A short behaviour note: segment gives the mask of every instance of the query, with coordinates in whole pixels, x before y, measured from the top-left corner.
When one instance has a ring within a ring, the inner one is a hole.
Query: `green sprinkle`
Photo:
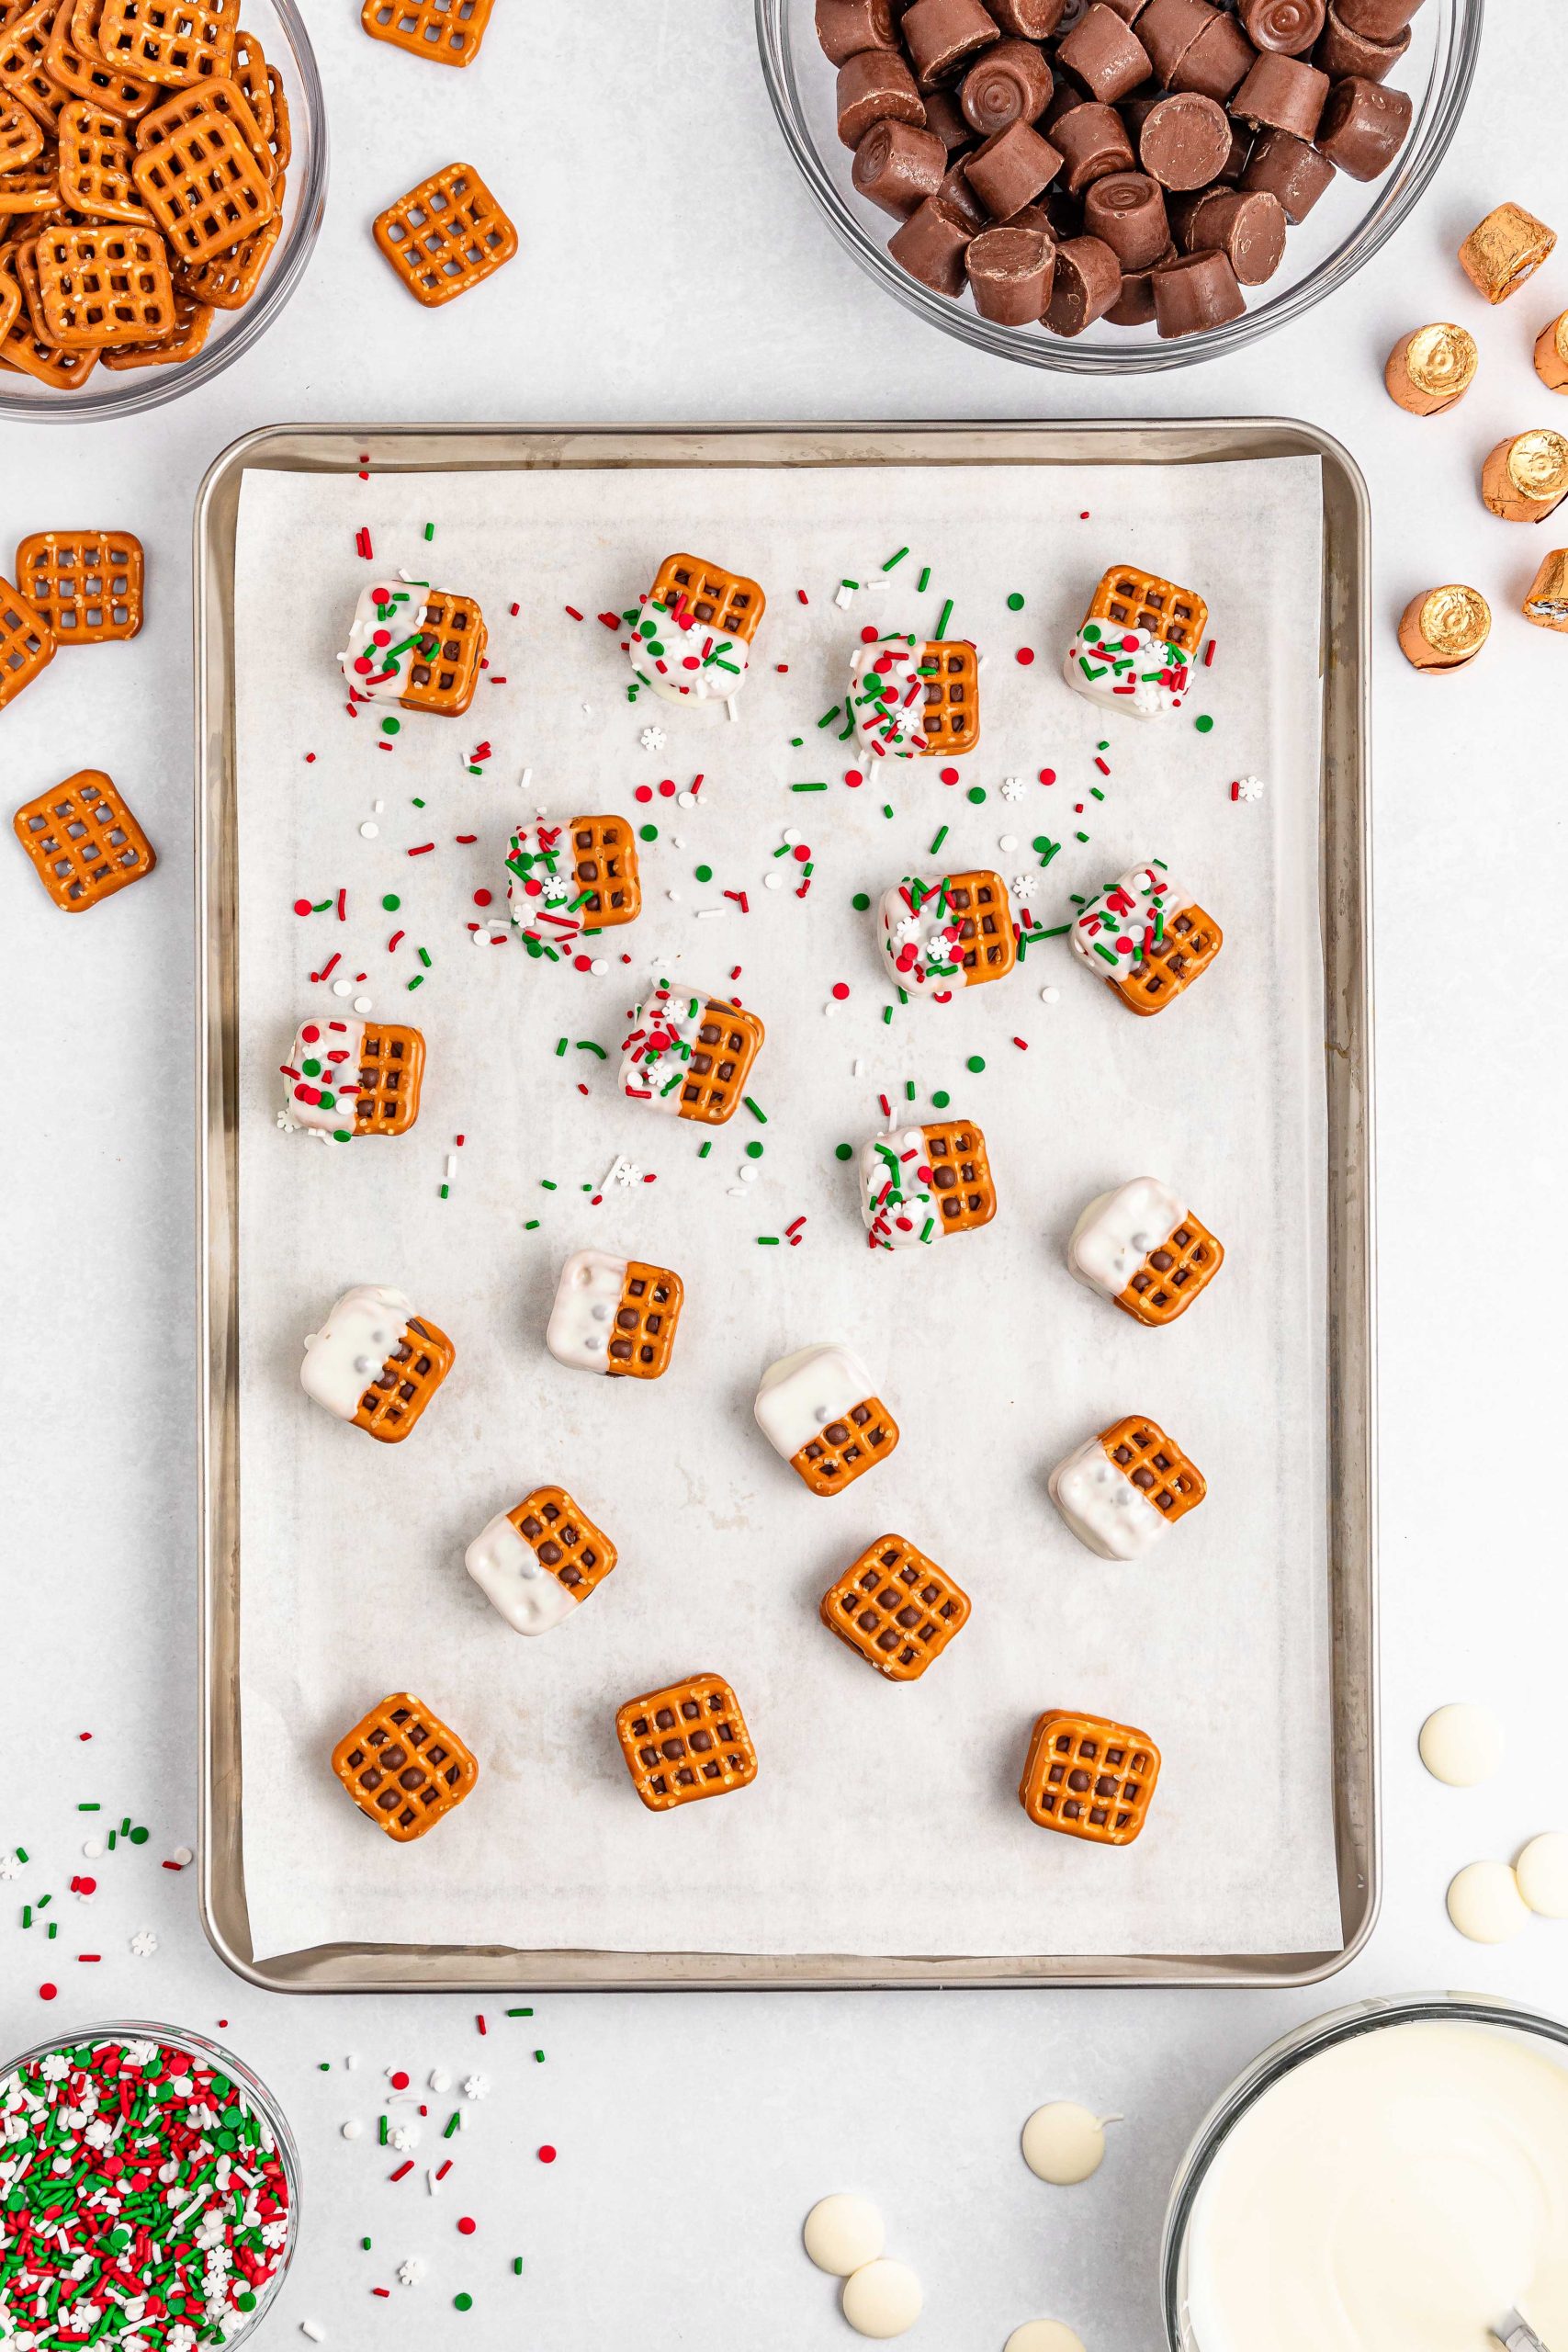
[[[705,884],[712,880],[713,869],[705,864],[694,867],[694,877],[701,883]]]
[[[150,1833],[145,1827],[138,1826],[131,1828],[129,1833],[130,1843],[140,1846],[147,1842]]]
[[[1089,787],[1092,797],[1100,801],[1104,800],[1105,796],[1103,791],[1099,787]]]
[[[331,2071],[331,2062],[318,2062],[318,2070],[324,2074]]]
[[[796,793],[825,791],[829,788],[826,781],[806,781],[794,783],[789,787],[791,791]]]
[[[765,1235],[757,1237],[757,1246],[779,1246],[778,1237]]]
[[[567,1037],[563,1035],[559,1039],[555,1050],[558,1057],[564,1056],[569,1042]]]
[[[915,1100],[916,1091],[914,1081],[907,1080],[905,1083],[906,1099],[911,1102]]]
[[[940,1090],[933,1093],[932,1098],[933,1106],[939,1109],[945,1109],[949,1105],[951,1098],[947,1091]]]
[[[884,572],[891,571],[909,552],[907,545],[902,547],[891,557],[885,561],[881,568]]]
[[[650,842],[658,839],[658,828],[650,823],[643,825],[639,830],[639,838],[645,842]]]
[[[977,805],[984,802],[987,796],[985,788],[976,785],[968,788],[966,797],[970,803]]]
[[[921,1231],[920,1239],[923,1243],[929,1243],[934,1228],[934,1219],[928,1218]]]
[[[1081,843],[1087,843],[1090,838],[1087,833],[1080,831],[1075,834],[1075,838]]]
[[[742,1098],[745,1106],[761,1124],[767,1124],[767,1115],[760,1107],[752,1098],[748,1095]]]
[[[423,974],[416,974],[406,984],[407,989],[411,992],[415,989],[423,984]]]
[[[396,893],[388,893],[383,897],[381,903],[384,910],[390,912],[398,910],[400,905],[400,899]]]
[[[977,1055],[968,1057],[965,1067],[972,1074],[978,1074],[986,1069],[986,1063],[984,1057]]]
[[[530,2017],[534,2015],[532,2007],[510,2007],[505,2013],[509,2017]]]
[[[426,541],[433,541],[435,534],[435,526],[432,523],[427,523],[423,528],[423,537]]]
[[[364,2236],[361,2241],[362,2250],[368,2251],[372,2249],[372,2239],[368,2236]]]
[[[933,633],[935,640],[940,641],[945,638],[947,627],[953,608],[953,601],[950,598],[943,604],[937,626]]]
[[[47,1894],[39,1899],[36,1908],[40,1911],[48,1907],[52,1900],[52,1895]]]
[[[791,738],[791,748],[799,748],[803,747],[804,739],[798,738]]]
[[[473,2298],[467,2292],[460,2292],[453,2297],[454,2309],[465,2312],[472,2308]]]
[[[423,966],[426,968],[430,968],[432,961],[427,950],[421,945],[416,952]]]
[[[57,1936],[58,1930],[57,1923],[49,1922],[46,1930],[47,1939],[52,1940]]]
[[[593,1039],[576,1040],[576,1049],[588,1051],[602,1060],[607,1059],[606,1050]]]
[[[886,820],[891,820],[895,813],[891,804],[884,804],[882,812]]]
[[[1021,610],[1024,606],[1025,599],[1022,594],[1019,592],[1012,592],[1008,594],[1006,601],[1009,610],[1015,612]]]
[[[30,1928],[32,1921],[32,1910],[30,1905],[24,1905],[22,1911],[22,1925],[24,1929]]]
[[[115,1849],[117,1844],[118,1833],[112,1830],[107,1833],[107,1849],[111,1851]]]
[[[439,1197],[444,1200],[449,1198],[450,1189],[446,1183],[443,1183],[439,1189]]]
[[[388,737],[394,737],[400,732],[400,721],[392,717],[387,717],[381,723],[381,732]]]
[[[699,1159],[705,1159],[712,1149],[711,1138],[704,1141],[699,1149]]]
[[[519,2256],[513,2258],[513,2267],[514,2275],[522,2275],[524,2267],[523,2256]]]
[[[1211,716],[1204,714],[1196,718],[1194,724],[1197,731],[1203,735],[1212,731],[1214,722]]]
[[[762,1143],[754,1140],[747,1144],[745,1148],[746,1156],[751,1159],[759,1159],[763,1156],[765,1148]]]
[[[96,1802],[79,1803],[76,1808],[79,1812],[89,1812],[96,1813],[102,1810],[101,1804]]]
[[[523,1230],[535,1230],[539,1228],[540,1220],[526,1220]]]
[[[840,1143],[835,1148],[835,1156],[837,1159],[842,1162],[850,1160],[853,1155],[853,1147],[848,1143]]]
[[[388,2143],[388,2123],[386,2116],[382,2115],[378,2120],[378,2144],[385,2146]]]
[[[944,823],[938,830],[930,846],[929,854],[936,854],[948,834],[949,829]]]
[[[886,1005],[883,1010],[883,1018],[885,1024],[890,1024],[892,1021],[894,1009],[891,1005]]]
[[[853,894],[852,904],[857,911],[864,911],[869,909],[871,902],[869,895],[863,891]]]
[[[27,1850],[18,1846],[15,1849],[17,1859],[24,1863],[29,1862],[30,1858]]]
[[[460,2111],[455,2110],[449,2120],[443,2132],[443,2139],[449,2139],[455,2131],[459,2128],[460,2119]]]
[[[558,1188],[555,1180],[540,1180],[541,1188],[552,1192]]]
[[[924,566],[920,571],[917,585],[917,593],[924,594],[929,584],[931,574],[931,570],[929,566]]]
[[[1070,925],[1065,924],[1041,931],[1031,935],[1035,939],[1047,939],[1066,935],[1070,929]]]
[[[423,808],[426,805],[424,799],[418,797],[414,797],[412,801],[412,805],[420,808]]]
[[[833,723],[841,714],[842,704],[836,704],[817,721],[819,729],[824,729]]]

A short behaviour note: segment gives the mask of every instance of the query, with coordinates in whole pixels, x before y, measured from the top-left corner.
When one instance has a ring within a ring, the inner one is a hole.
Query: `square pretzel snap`
[[[456,67],[467,67],[479,53],[490,19],[493,0],[363,0],[362,27],[370,37],[427,61]]]
[[[1091,1201],[1078,1218],[1067,1246],[1067,1266],[1076,1278],[1146,1327],[1158,1328],[1176,1321],[1209,1284],[1224,1261],[1224,1246],[1189,1209],[1181,1195],[1156,1177],[1137,1177]]]
[[[870,1665],[889,1679],[906,1683],[919,1679],[967,1623],[972,1602],[957,1583],[907,1538],[890,1533],[865,1548],[821,1599],[819,1612],[823,1623]]]
[[[173,258],[185,269],[195,269],[265,228],[277,214],[270,168],[258,150],[259,131],[237,85],[227,82],[228,105],[210,99],[206,92],[157,111],[144,122],[133,170],[133,182],[167,240]],[[238,119],[242,107],[248,121]]]
[[[66,912],[83,911],[152,872],[157,856],[132,812],[105,773],[84,770],[16,812],[13,826],[54,903]]]
[[[840,1341],[810,1345],[772,1363],[762,1374],[754,1401],[754,1418],[761,1431],[812,1493],[826,1497],[841,1491],[897,1449],[900,1433],[897,1420],[873,1389],[871,1375],[853,1351]]]
[[[586,1249],[569,1257],[562,1267],[546,1332],[547,1351],[568,1368],[650,1381],[661,1376],[671,1363],[683,1302],[683,1284],[674,1271]]]
[[[677,989],[657,978],[650,994],[630,1011],[632,1028],[623,1043],[619,1080],[622,1095],[659,1111],[711,1125],[726,1124],[744,1102],[753,1066],[766,1038],[761,1017],[734,1002],[689,986]]]
[[[1133,1727],[1089,1714],[1055,1710],[1042,1713],[1033,1727],[1019,1792],[1021,1804],[1032,1823],[1094,1843],[1119,1848],[1134,1842],[1145,1826],[1160,1771],[1160,1752],[1147,1735]]]
[[[616,1547],[562,1487],[552,1485],[536,1488],[510,1511],[496,1515],[466,1549],[466,1569],[501,1615],[519,1634],[537,1637],[567,1620],[614,1570],[617,1557]]]
[[[750,1784],[758,1773],[757,1755],[734,1690],[722,1677],[710,1673],[697,1676],[623,1704],[616,1715],[617,1736],[637,1794],[647,1808],[661,1813]]]
[[[492,275],[514,256],[519,247],[515,227],[471,165],[455,162],[422,183],[378,216],[373,225],[374,240],[415,299],[427,308],[442,306]]]
[[[130,532],[84,531],[39,531],[21,539],[17,549],[17,576],[28,597],[53,632],[58,649],[129,639],[140,633],[143,616],[144,555],[141,541]]]
[[[375,1707],[334,1747],[331,1760],[334,1774],[363,1814],[399,1843],[418,1838],[465,1801],[478,1782],[478,1762],[457,1736],[412,1692],[392,1693]]]
[[[414,1315],[410,1298],[392,1286],[362,1284],[348,1290],[335,1302],[319,1329],[307,1336],[300,1378],[307,1394],[325,1409],[384,1443],[399,1443],[412,1430],[456,1361],[454,1344],[433,1322]]]
[[[51,628],[27,597],[5,579],[0,579],[0,709],[16,697],[53,659],[57,644]]]
[[[165,86],[179,88],[231,73],[241,0],[105,0],[96,30],[96,47],[109,65]]]

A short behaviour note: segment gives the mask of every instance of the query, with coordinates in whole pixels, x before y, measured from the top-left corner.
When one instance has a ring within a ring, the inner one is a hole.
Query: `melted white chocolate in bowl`
[[[1339,2043],[1288,2072],[1239,2119],[1216,2155],[1195,2202],[1187,2245],[1190,2338],[1204,2352],[1498,2352],[1491,2329],[1517,2306],[1551,2348],[1568,2347],[1568,2065],[1502,2030],[1454,2020],[1393,2025]]]

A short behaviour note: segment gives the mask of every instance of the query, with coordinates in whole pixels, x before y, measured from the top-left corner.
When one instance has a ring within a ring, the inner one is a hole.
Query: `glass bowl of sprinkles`
[[[854,153],[838,136],[835,74],[816,36],[815,0],[753,0],[763,78],[785,145],[832,234],[872,279],[908,312],[976,348],[1033,367],[1080,375],[1118,376],[1165,370],[1215,358],[1247,345],[1311,311],[1344,286],[1394,235],[1425,194],[1452,142],[1470,89],[1480,51],[1484,0],[1425,0],[1413,19],[1411,42],[1388,78],[1413,101],[1409,131],[1389,169],[1368,184],[1343,174],[1287,239],[1282,265],[1266,285],[1247,288],[1247,306],[1241,315],[1174,340],[1160,341],[1154,322],[1118,327],[1103,318],[1073,338],[1034,325],[1007,325],[979,315],[966,293],[953,299],[908,274],[886,250],[898,221],[861,195],[851,177]]]
[[[293,2256],[299,2212],[299,2154],[288,2123],[267,2089],[234,2054],[197,2033],[152,2022],[117,2021],[38,2044],[0,2069],[0,2344],[16,2352],[73,2342],[150,2352],[184,2352],[246,2341],[275,2299]]]

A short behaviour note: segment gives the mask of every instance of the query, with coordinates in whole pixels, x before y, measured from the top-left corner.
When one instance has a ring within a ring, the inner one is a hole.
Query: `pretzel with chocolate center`
[[[586,931],[620,927],[637,918],[642,903],[637,842],[633,827],[623,819],[609,816],[578,816],[560,825],[547,825],[541,818],[534,828],[520,828],[511,838],[506,863],[513,878],[507,888],[512,919],[530,939],[561,947]]]
[[[733,704],[749,673],[750,652],[766,607],[765,594],[755,580],[682,552],[665,557],[641,605],[623,615],[630,634],[625,644],[637,682],[663,700],[676,704]]]
[[[287,1088],[278,1124],[288,1129],[302,1129],[328,1142],[345,1142],[359,1135],[394,1136],[406,1133],[417,1120],[425,1057],[424,1036],[417,1029],[357,1020],[312,1018],[299,1023],[288,1063],[280,1066]]]
[[[1147,1735],[1132,1727],[1093,1715],[1053,1709],[1041,1714],[1033,1726],[1019,1792],[1021,1805],[1033,1823],[1089,1841],[1111,1847],[1134,1843],[1144,1827],[1159,1775],[1161,1754]]]
[[[452,1367],[456,1353],[450,1340],[430,1321],[413,1317],[411,1301],[399,1290],[387,1286],[357,1285],[337,1299],[319,1331],[307,1336],[300,1380],[310,1396],[337,1417],[362,1429],[380,1442],[399,1443],[411,1432]]]
[[[489,632],[476,599],[423,582],[400,581],[391,585],[374,583],[361,593],[351,627],[349,644],[337,657],[355,701],[390,703],[403,709],[459,718],[470,707],[485,658]]]
[[[650,994],[630,1011],[631,1031],[623,1042],[619,1083],[623,1095],[657,1110],[711,1125],[727,1124],[744,1100],[752,1068],[765,1040],[765,1029],[759,1016],[733,1002],[687,988],[676,989],[660,978]]]
[[[562,1487],[547,1486],[535,1489],[509,1512],[497,1514],[466,1549],[466,1570],[514,1631],[532,1637],[545,1634],[569,1617],[615,1569],[617,1549]]]
[[[754,1418],[763,1435],[813,1493],[826,1496],[840,1492],[896,1450],[900,1433],[897,1421],[873,1389],[869,1374],[849,1347],[834,1342],[813,1345],[772,1363],[762,1375],[754,1402]]]
[[[1224,937],[1218,923],[1174,884],[1163,861],[1156,859],[1105,887],[1076,917],[1068,936],[1073,953],[1090,972],[1106,980],[1134,1012],[1145,1018],[1157,1013],[1204,973],[1219,953]]]
[[[1117,566],[1103,574],[1086,616],[1067,650],[1064,673],[1069,685],[1093,703],[1145,719],[1173,715],[1183,707],[1207,626],[1209,609],[1201,597],[1165,579],[1129,566]]]
[[[1115,1423],[1056,1464],[1048,1476],[1048,1490],[1067,1526],[1085,1546],[1103,1558],[1126,1562],[1144,1557],[1175,1523],[1203,1501],[1207,1487],[1201,1472],[1156,1422],[1134,1415]]]
[[[546,1333],[546,1345],[557,1360],[570,1368],[651,1381],[663,1375],[671,1362],[683,1302],[683,1284],[671,1270],[586,1249],[569,1257],[562,1268]]]
[[[893,1250],[929,1244],[984,1227],[995,1217],[998,1203],[983,1133],[974,1122],[955,1120],[888,1132],[867,1139],[860,1148],[858,1166],[862,1212],[870,1248]]]
[[[1016,963],[1016,926],[1002,877],[986,869],[931,878],[910,876],[882,895],[877,912],[878,937],[895,983],[904,996],[928,997],[934,1002],[949,1002],[956,991],[1005,977]]]
[[[757,1778],[758,1758],[734,1690],[721,1676],[706,1672],[624,1703],[616,1712],[616,1735],[637,1795],[648,1808],[660,1813],[746,1786]]]
[[[819,1606],[820,1620],[843,1642],[888,1679],[906,1683],[919,1679],[967,1623],[972,1604],[966,1593],[919,1549],[901,1535],[888,1534],[866,1548],[827,1591]]]
[[[334,1773],[360,1810],[398,1842],[409,1842],[426,1834],[434,1825],[464,1802],[477,1783],[479,1770],[474,1757],[450,1727],[410,1692],[393,1693],[371,1710],[333,1749],[331,1761]]]
[[[1079,1216],[1067,1246],[1067,1265],[1074,1276],[1147,1327],[1160,1327],[1176,1321],[1201,1294],[1224,1261],[1224,1249],[1171,1188],[1155,1177],[1141,1177],[1093,1199]]]

